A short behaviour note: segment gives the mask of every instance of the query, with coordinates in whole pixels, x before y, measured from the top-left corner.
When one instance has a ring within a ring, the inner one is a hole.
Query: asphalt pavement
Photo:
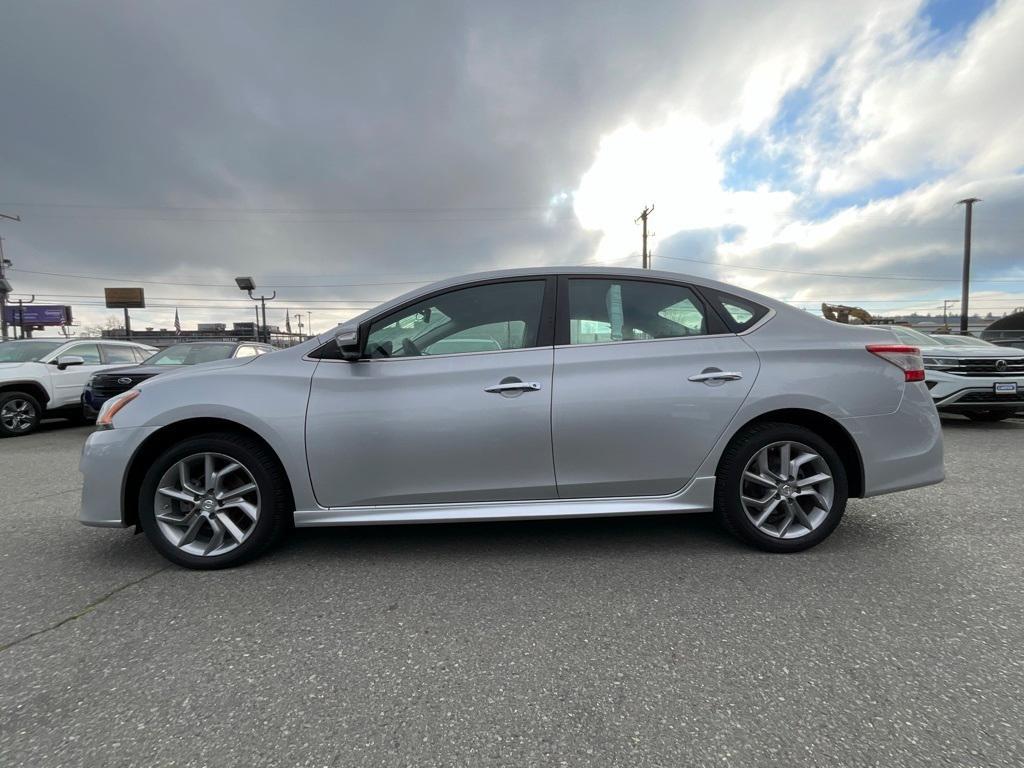
[[[707,516],[307,530],[295,532],[284,547],[250,565],[229,571],[191,572],[167,565],[140,535],[80,527],[78,455],[88,429],[52,424],[36,435],[0,442],[0,761],[1,766],[886,766],[1021,766],[1024,755],[1024,421],[984,424],[945,420],[947,481],[939,486],[851,503],[838,532],[814,551],[786,556],[758,553],[733,541]]]

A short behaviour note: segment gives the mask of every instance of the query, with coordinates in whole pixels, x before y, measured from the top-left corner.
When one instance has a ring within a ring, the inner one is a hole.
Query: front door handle
[[[490,393],[501,393],[529,391],[537,391],[541,390],[541,384],[534,382],[529,382],[515,381],[513,382],[505,382],[495,385],[485,387],[484,391]]]
[[[742,372],[724,372],[717,369],[712,371],[707,371],[687,377],[689,381],[694,382],[721,381],[730,381],[742,379]]]

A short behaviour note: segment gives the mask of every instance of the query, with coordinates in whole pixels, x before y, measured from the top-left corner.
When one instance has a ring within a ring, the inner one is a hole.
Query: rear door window
[[[585,278],[570,278],[568,289],[569,313],[569,343],[573,345],[686,337],[708,334],[707,317],[703,303],[691,289],[683,285],[653,281]]]

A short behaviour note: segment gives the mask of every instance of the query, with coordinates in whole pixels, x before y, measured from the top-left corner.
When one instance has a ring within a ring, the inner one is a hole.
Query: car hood
[[[101,371],[96,375],[113,375],[150,376],[173,371],[186,366],[170,366],[166,365],[160,366],[143,364],[107,369]]]
[[[21,369],[30,368],[33,366],[40,366],[45,367],[45,364],[33,361],[27,361],[23,362],[6,362],[0,363],[0,374],[11,372]]]
[[[214,361],[192,365],[168,366],[137,366],[150,370],[155,368],[160,375],[159,379],[163,381],[168,379],[194,375],[205,375],[213,371],[241,367],[259,359],[259,355],[254,357],[236,358]]]
[[[921,347],[922,355],[930,357],[941,357],[953,359],[1000,359],[1010,357],[1019,357],[1024,356],[1024,350],[1010,347],[1000,348],[987,347],[983,346],[974,347],[941,345],[937,346]]]

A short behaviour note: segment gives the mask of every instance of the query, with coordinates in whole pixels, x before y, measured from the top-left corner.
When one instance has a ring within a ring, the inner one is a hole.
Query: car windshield
[[[943,346],[937,339],[921,332],[908,328],[897,326],[890,328],[894,332],[901,343],[921,347],[928,347]]]
[[[63,341],[9,341],[0,343],[0,362],[21,362],[38,361],[64,344]]]
[[[972,347],[983,346],[997,346],[988,342],[975,337],[967,336],[940,335],[932,337],[944,345],[951,346],[968,346]]]
[[[186,343],[171,346],[157,353],[144,362],[148,365],[163,365],[168,366],[191,365],[231,358],[236,346],[234,343],[212,343],[190,344]]]

